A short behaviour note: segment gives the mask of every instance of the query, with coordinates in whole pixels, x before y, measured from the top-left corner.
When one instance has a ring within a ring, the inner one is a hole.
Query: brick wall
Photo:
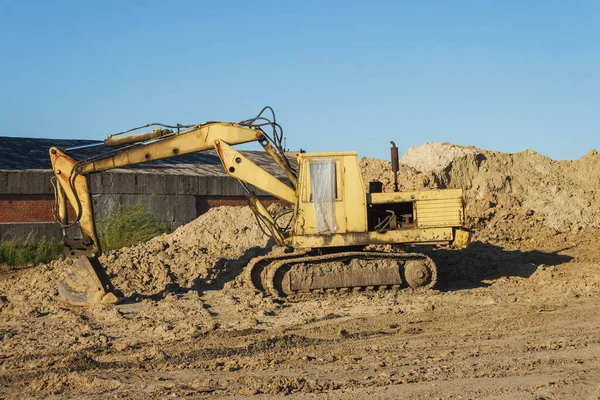
[[[54,203],[54,199],[52,195],[0,195],[0,223],[17,223],[40,222],[52,222],[54,219],[52,211]],[[69,214],[71,220],[75,218],[74,211],[69,206]]]

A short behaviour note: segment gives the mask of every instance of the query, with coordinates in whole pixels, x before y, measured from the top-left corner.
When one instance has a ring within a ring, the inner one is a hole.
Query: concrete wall
[[[95,194],[143,194],[150,195],[154,194],[179,195],[241,196],[245,194],[240,184],[235,180],[226,175],[175,175],[166,171],[162,173],[138,173],[125,170],[116,170],[88,176],[88,180],[91,192]],[[24,195],[28,194],[41,195],[54,195],[50,179],[52,175],[51,171],[41,170],[0,170],[0,195]],[[259,195],[265,195],[265,193],[258,192]]]
[[[128,194],[99,194],[93,196],[93,201],[94,213],[97,220],[101,220],[105,219],[113,209],[121,205],[126,206],[131,206],[139,202],[143,205],[155,216],[165,222],[169,223],[171,227],[176,227],[187,223],[194,219],[198,216],[196,208],[196,196],[192,195],[150,195]]]
[[[164,173],[146,173],[137,171],[117,170],[94,175],[88,177],[91,190],[95,217],[97,221],[104,219],[116,207],[120,205],[129,206],[141,201],[153,215],[170,224],[173,228],[189,222],[213,206],[224,205],[245,205],[244,190],[237,181],[225,175],[195,175],[191,174],[175,175],[166,168]],[[0,170],[0,239],[22,239],[33,233],[36,237],[60,238],[60,227],[53,222],[52,208],[54,203],[53,190],[50,180],[53,172],[45,170]],[[259,196],[271,203],[274,198],[258,191]]]

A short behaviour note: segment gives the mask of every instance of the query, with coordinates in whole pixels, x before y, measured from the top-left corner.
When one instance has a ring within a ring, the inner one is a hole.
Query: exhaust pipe
[[[394,179],[394,190],[395,192],[399,192],[397,176],[397,174],[399,170],[399,166],[398,149],[396,146],[394,141],[390,141],[391,145],[392,145],[391,150],[391,158],[392,168]]]

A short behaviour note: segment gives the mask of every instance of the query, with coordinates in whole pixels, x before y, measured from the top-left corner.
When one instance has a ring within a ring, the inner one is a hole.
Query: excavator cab
[[[463,228],[464,220],[463,189],[446,189],[442,190],[426,189],[404,192],[384,192],[366,193],[356,152],[340,152],[338,153],[302,153],[297,155],[300,171],[297,191],[297,205],[294,216],[293,230],[286,242],[294,247],[309,248],[360,246],[378,243],[401,244],[409,245],[420,244],[452,245],[456,247],[465,247],[468,243],[468,231]]]
[[[326,235],[343,234],[351,232],[366,232],[367,228],[366,198],[356,152],[339,152],[337,153],[300,153],[297,157],[299,168],[299,182],[297,190],[297,205],[293,227],[292,235]]]

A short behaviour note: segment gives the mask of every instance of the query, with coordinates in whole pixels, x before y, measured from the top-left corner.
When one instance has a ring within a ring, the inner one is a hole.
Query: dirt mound
[[[600,186],[600,156],[594,149],[578,160],[556,161],[530,150],[512,154],[453,145],[448,143],[429,143],[411,148],[403,158],[399,175],[401,189],[438,188],[465,188],[466,212],[469,223],[491,236],[517,239],[534,235],[542,228],[557,232],[575,231],[600,226],[600,205],[596,200]],[[372,179],[383,181],[386,190],[393,190],[391,166],[389,162],[362,158],[361,163],[366,185]]]
[[[442,143],[433,142],[429,142],[424,145],[415,147],[410,147],[408,152],[400,159],[400,163],[410,167],[420,172],[431,171],[439,172],[445,169],[456,159],[476,152],[476,149],[472,147],[463,147],[446,142]]]
[[[360,161],[361,170],[364,184],[368,187],[368,183],[375,180],[383,183],[385,192],[390,192],[394,190],[394,181],[391,169],[391,162],[373,158],[362,158]],[[399,190],[410,190],[420,188],[435,187],[434,176],[432,172],[420,173],[413,168],[404,164],[399,164],[398,181]]]
[[[190,223],[179,228],[175,232],[156,237],[145,243],[105,253],[99,258],[113,285],[126,297],[140,300],[165,298],[171,293],[184,292],[188,289],[201,290],[206,288],[219,289],[238,276],[250,259],[269,251],[274,243],[261,232],[253,213],[248,207],[220,207],[214,208]],[[57,287],[63,268],[63,262],[58,260],[48,264],[4,274],[0,291],[0,311],[15,318],[44,315],[59,312],[64,305],[59,299]]]
[[[237,276],[250,259],[265,253],[272,247],[273,243],[260,229],[252,211],[247,207],[215,207],[188,224],[180,227],[173,233],[159,236],[146,243],[110,252],[102,256],[100,261],[105,265],[113,284],[121,290],[126,297],[134,294],[147,295],[156,294],[165,289],[186,288],[203,284],[221,285]]]

